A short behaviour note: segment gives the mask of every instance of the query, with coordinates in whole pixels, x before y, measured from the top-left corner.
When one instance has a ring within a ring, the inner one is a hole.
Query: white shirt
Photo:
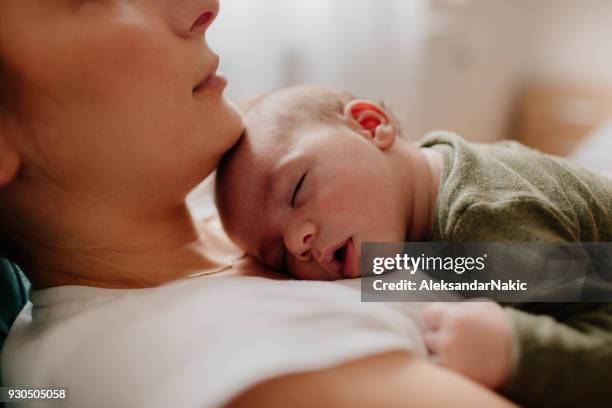
[[[2,356],[5,385],[44,387],[70,387],[70,399],[66,406],[85,407],[214,407],[222,405],[257,383],[285,374],[322,369],[365,356],[392,350],[405,350],[422,356],[427,355],[417,319],[420,307],[418,303],[399,304],[361,303],[357,280],[332,282],[277,281],[252,277],[199,277],[181,280],[158,288],[124,290],[83,287],[61,287],[33,292],[30,304],[22,311],[10,332]]]

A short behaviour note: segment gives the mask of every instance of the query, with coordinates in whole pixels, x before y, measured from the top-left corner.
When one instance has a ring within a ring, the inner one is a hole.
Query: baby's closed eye
[[[307,175],[309,175],[308,174],[307,170],[301,177],[295,186],[290,202],[291,208],[295,208],[297,204],[301,203],[301,200],[298,200],[300,191],[301,191],[303,185]]]

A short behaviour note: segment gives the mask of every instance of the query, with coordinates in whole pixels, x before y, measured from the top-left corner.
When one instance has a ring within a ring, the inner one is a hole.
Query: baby
[[[417,144],[401,139],[399,126],[388,111],[379,104],[318,87],[294,87],[269,94],[252,101],[243,111],[247,129],[241,141],[224,157],[217,172],[216,195],[220,216],[228,234],[240,247],[269,266],[287,271],[301,279],[328,280],[359,277],[360,243],[365,242],[438,241],[461,242],[525,241],[612,242],[612,181],[512,142],[484,145],[468,143],[455,135],[442,132],[431,134]],[[527,405],[596,405],[609,400],[607,378],[612,372],[612,307],[608,303],[580,304],[522,304],[520,309],[504,307],[492,302],[472,302],[453,304],[433,304],[424,311],[427,344],[436,361]]]

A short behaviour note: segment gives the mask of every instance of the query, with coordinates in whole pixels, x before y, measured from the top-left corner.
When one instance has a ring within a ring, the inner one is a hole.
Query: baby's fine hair
[[[291,127],[292,123],[299,124],[309,122],[320,122],[332,124],[339,123],[345,105],[357,97],[349,93],[314,85],[299,85],[270,92],[256,97],[241,104],[240,106],[245,117],[255,114],[259,115],[264,114],[284,128]],[[283,100],[283,104],[275,105],[274,111],[267,112],[265,102],[271,98]]]
[[[328,124],[333,125],[344,123],[342,117],[346,105],[359,97],[350,93],[320,86],[312,85],[299,85],[270,92],[256,97],[240,104],[241,111],[247,119],[253,115],[261,116],[274,123],[285,132],[305,124]],[[378,104],[385,109],[389,115],[400,135],[401,131],[400,123],[390,109],[383,101]],[[273,111],[268,111],[265,102],[270,98],[282,99],[283,104],[276,104]]]

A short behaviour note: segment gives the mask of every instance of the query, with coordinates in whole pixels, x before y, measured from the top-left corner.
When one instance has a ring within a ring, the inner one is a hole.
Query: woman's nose
[[[183,38],[198,37],[204,35],[209,26],[213,23],[219,12],[219,0],[168,0],[169,13],[174,31]]]
[[[319,232],[317,226],[313,223],[309,221],[305,221],[297,224],[295,226],[288,228],[285,238],[285,244],[290,253],[298,260],[303,261],[308,261],[312,256],[312,245]]]

